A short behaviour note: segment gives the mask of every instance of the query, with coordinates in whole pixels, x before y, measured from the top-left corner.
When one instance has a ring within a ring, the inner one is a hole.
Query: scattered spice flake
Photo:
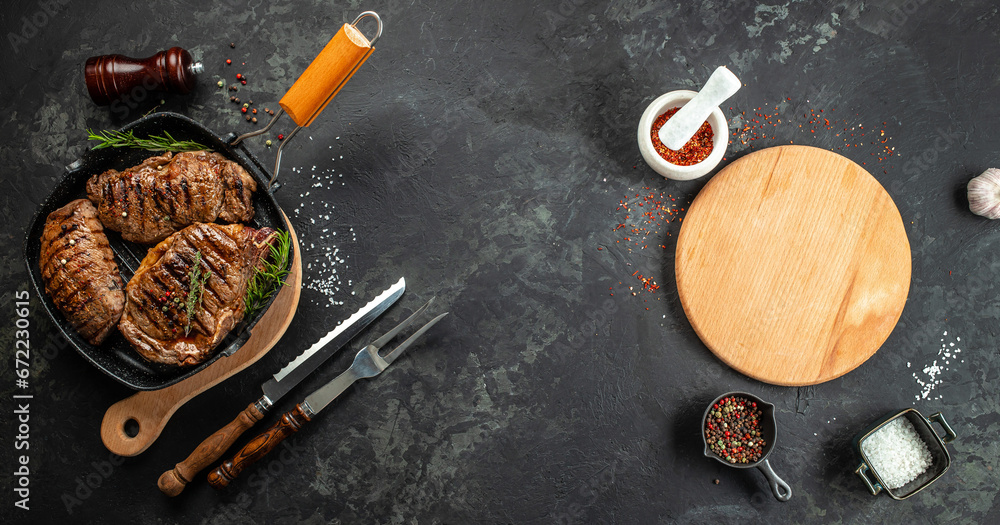
[[[616,251],[625,256],[653,251],[649,248],[668,249],[662,240],[666,236],[674,236],[679,229],[687,204],[673,195],[660,190],[643,186],[640,190],[632,190],[620,200],[615,211],[619,216],[611,230],[619,237],[615,240]],[[640,270],[632,268],[631,277],[638,281],[638,285],[628,285],[628,292],[633,296],[654,293],[661,287],[652,276],[644,275],[643,272],[654,273],[659,266],[661,259],[657,253],[650,253],[648,269]],[[638,261],[625,262],[629,268]],[[614,295],[614,287],[610,287],[611,295]],[[610,246],[605,243],[604,247]]]
[[[623,220],[614,227],[613,231],[624,230],[624,236],[616,243],[626,242],[628,251],[635,249],[645,249],[648,245],[648,241],[651,236],[655,242],[660,239],[661,229],[669,236],[673,233],[667,230],[666,225],[674,222],[678,222],[682,219],[681,214],[687,209],[679,206],[674,196],[648,187],[643,187],[641,191],[627,194],[620,201],[616,211],[624,213]],[[653,243],[657,246],[664,246],[657,242]]]
[[[787,97],[777,105],[766,105],[742,112],[730,121],[737,127],[729,143],[736,152],[774,146],[783,143],[788,134],[805,133],[810,137],[806,142],[813,145],[832,144],[826,148],[835,151],[855,151],[861,147],[861,155],[867,152],[873,160],[882,163],[897,155],[893,146],[889,145],[891,138],[887,133],[887,122],[882,122],[880,126],[866,128],[864,122],[857,122],[858,114],[851,120],[837,120],[820,108],[812,108],[789,111],[794,117],[782,119],[781,114],[793,109],[791,97]],[[782,123],[791,125],[790,131],[784,126],[778,127]],[[794,144],[794,140],[788,140],[788,144]],[[837,112],[834,107],[830,113]],[[863,160],[861,165],[868,165]]]
[[[661,287],[654,282],[651,277],[645,277],[639,273],[638,279],[643,285],[643,290],[653,293]]]

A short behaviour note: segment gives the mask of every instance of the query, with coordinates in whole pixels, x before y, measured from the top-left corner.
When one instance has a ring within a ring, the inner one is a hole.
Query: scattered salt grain
[[[941,375],[948,370],[952,360],[957,359],[963,350],[952,342],[948,342],[944,337],[948,337],[948,332],[944,331],[940,340],[941,345],[937,352],[936,357],[930,364],[920,367],[921,373],[913,372],[912,376],[922,391],[914,397],[917,401],[931,399],[938,400],[942,398],[940,394],[931,398],[931,394],[942,382]],[[961,338],[956,336],[954,341],[961,342]],[[907,367],[911,366],[907,362]]]
[[[348,232],[341,231],[340,237],[336,230],[338,219],[343,220],[336,214],[336,206],[325,200],[322,190],[317,190],[317,196],[311,195],[312,191],[306,191],[298,196],[302,200],[294,210],[295,216],[303,220],[308,216],[307,227],[298,233],[302,241],[309,240],[308,244],[301,242],[301,253],[303,268],[303,287],[322,294],[319,301],[311,300],[316,304],[326,307],[344,305],[342,297],[350,286],[350,280],[345,287],[342,279],[343,271],[348,269],[349,252],[359,239],[352,226]],[[327,189],[333,180],[343,177],[334,170],[314,165],[308,173],[312,183],[310,187]],[[292,168],[293,173],[306,174],[305,166]],[[338,241],[345,244],[334,244]]]
[[[894,489],[902,487],[915,479],[930,467],[932,458],[925,442],[920,438],[912,424],[904,415],[894,419],[864,440],[861,447],[870,465],[888,489]]]

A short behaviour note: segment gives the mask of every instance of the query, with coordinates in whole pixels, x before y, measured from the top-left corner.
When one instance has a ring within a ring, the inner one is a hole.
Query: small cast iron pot
[[[767,480],[773,495],[779,501],[786,502],[790,500],[792,493],[790,486],[776,474],[770,465],[767,458],[775,446],[776,436],[776,421],[774,415],[774,405],[766,402],[756,396],[743,392],[731,392],[721,395],[714,399],[707,407],[702,418],[700,432],[704,445],[704,455],[713,458],[727,466],[741,469],[758,468],[763,474]],[[760,423],[762,436],[766,443],[763,449],[761,458],[757,461],[752,463],[730,463],[711,450],[705,435],[705,429],[709,414],[716,403],[725,398],[734,396],[744,398],[756,404],[761,413]]]

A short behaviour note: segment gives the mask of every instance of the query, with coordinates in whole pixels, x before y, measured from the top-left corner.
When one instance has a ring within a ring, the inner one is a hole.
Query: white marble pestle
[[[716,69],[696,96],[680,108],[659,130],[659,138],[666,147],[676,151],[682,149],[708,118],[712,111],[738,91],[741,86],[740,80],[729,70],[725,66],[721,66]]]

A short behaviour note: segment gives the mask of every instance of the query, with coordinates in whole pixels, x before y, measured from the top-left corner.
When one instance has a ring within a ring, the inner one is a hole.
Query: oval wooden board
[[[853,370],[875,353],[890,334],[904,309],[911,275],[910,249],[901,217],[890,196],[866,170],[848,159],[826,150],[803,146],[780,146],[751,153],[727,166],[708,183],[692,203],[682,225],[676,250],[676,278],[681,304],[696,333],[717,357],[743,374],[770,384],[798,386],[822,383]]]
[[[300,248],[294,231],[286,215],[285,220],[294,250],[292,267],[286,279],[287,286],[282,287],[272,304],[251,331],[251,336],[240,349],[228,357],[222,358],[200,372],[180,382],[162,389],[139,392],[112,405],[105,413],[101,427],[102,441],[111,452],[123,456],[134,456],[143,452],[158,438],[169,419],[184,403],[206,390],[248,367],[266,354],[280,339],[291,322],[297,308],[301,291],[302,273]],[[138,434],[131,437],[125,433],[125,424],[132,419],[138,424]]]

